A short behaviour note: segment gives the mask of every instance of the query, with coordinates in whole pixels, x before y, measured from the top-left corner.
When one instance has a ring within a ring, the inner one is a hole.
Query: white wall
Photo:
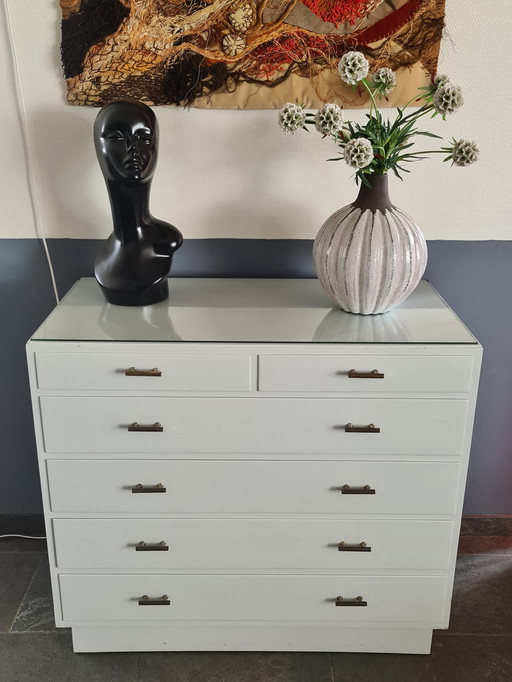
[[[0,150],[0,217],[0,237],[6,236],[13,237],[33,236],[33,217],[31,207],[23,144],[22,131],[20,125],[16,97],[15,72],[12,61],[13,57],[7,27],[3,13],[3,7],[0,2],[0,20],[2,24],[0,28],[0,84],[2,95],[0,102],[1,121]]]
[[[325,163],[326,158],[337,155],[335,145],[312,134],[285,135],[276,125],[276,111],[207,111],[160,107],[156,109],[161,131],[159,163],[153,185],[152,213],[179,226],[186,238],[313,238],[325,218],[336,209],[354,199],[356,191],[349,168],[341,163]],[[66,105],[65,84],[59,65],[60,11],[58,0],[2,0],[4,7],[0,73],[2,80],[2,160],[0,166],[1,238],[45,236],[59,238],[104,238],[111,230],[108,200],[93,149],[91,130],[98,109]],[[463,240],[512,239],[512,204],[510,182],[512,90],[509,86],[509,36],[512,29],[512,13],[509,0],[495,0],[489,13],[483,13],[479,3],[462,0],[447,0],[447,37],[443,42],[439,69],[464,88],[466,106],[447,121],[424,119],[427,128],[449,139],[467,137],[477,140],[482,153],[479,163],[462,170],[442,163],[440,154],[412,167],[404,182],[392,180],[392,199],[421,225],[427,239],[452,239]],[[36,221],[30,207],[22,133],[28,144]],[[19,75],[21,107],[17,106],[16,80]]]

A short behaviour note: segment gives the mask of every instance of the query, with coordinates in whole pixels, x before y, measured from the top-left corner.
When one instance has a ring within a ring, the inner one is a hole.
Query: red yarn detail
[[[359,33],[354,34],[354,38],[359,45],[367,45],[376,42],[392,35],[410,21],[416,13],[420,10],[424,0],[410,0],[402,6],[371,26]]]
[[[346,45],[341,36],[331,35],[324,36],[308,34],[302,34],[298,36],[283,36],[271,42],[262,45],[253,51],[251,57],[259,73],[269,78],[281,67],[293,63],[305,63],[312,65],[315,60],[325,61],[326,57],[334,58],[346,52]]]
[[[364,16],[370,4],[370,0],[302,0],[302,3],[324,21],[333,23],[337,26],[346,22],[353,24],[359,19]]]

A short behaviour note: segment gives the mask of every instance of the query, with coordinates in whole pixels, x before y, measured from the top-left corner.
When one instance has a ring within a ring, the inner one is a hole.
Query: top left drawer
[[[246,355],[199,354],[89,353],[46,353],[36,353],[35,358],[38,388],[52,390],[79,390],[142,391],[230,391],[237,392],[250,390],[250,356]]]

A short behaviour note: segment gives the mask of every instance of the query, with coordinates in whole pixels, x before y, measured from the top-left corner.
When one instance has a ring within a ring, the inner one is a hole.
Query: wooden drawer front
[[[87,389],[135,392],[140,391],[250,391],[250,357],[243,355],[202,355],[130,354],[84,353],[36,353],[36,361],[38,388],[43,389]],[[156,368],[162,376],[126,376],[125,371],[134,368],[139,373]]]
[[[289,519],[53,519],[57,564],[60,569],[166,569],[226,569],[230,570],[323,569],[345,571],[354,569],[433,570],[446,570],[453,524],[448,521],[345,520]],[[339,542],[345,542],[340,551]],[[141,548],[140,541],[147,543]]]
[[[473,360],[471,356],[410,356],[294,355],[290,356],[278,355],[260,355],[258,385],[260,391],[297,391],[304,392],[327,391],[352,394],[365,393],[412,392],[416,393],[429,392],[439,393],[452,392],[469,392]],[[368,378],[363,376],[349,377],[350,370],[355,370],[359,374],[371,374],[376,369],[384,378]]]
[[[263,398],[153,398],[40,397],[45,448],[50,453],[153,452],[157,453],[274,454],[425,455],[459,456],[462,451],[467,408],[466,400],[340,399]],[[131,432],[127,429],[134,421],[142,425],[162,424],[163,432]],[[374,423],[381,433],[345,433],[347,423],[364,427]]]
[[[444,515],[453,513],[457,486],[459,464],[452,462],[377,462],[225,461],[174,461],[47,460],[51,507],[54,512],[201,513],[265,513],[282,512],[295,513],[378,514],[383,513]],[[161,482],[167,491],[162,493],[132,493],[132,486],[139,484],[153,486]],[[342,494],[342,485],[359,488],[369,484],[376,494]]]
[[[309,576],[281,575],[263,576],[217,575],[103,575],[61,574],[59,578],[64,620],[70,623],[81,621],[255,621],[288,621],[348,623],[352,622],[439,623],[443,615],[446,578],[439,576],[385,576]],[[337,596],[352,599],[362,595],[368,606],[335,606]],[[139,600],[144,594],[152,599],[169,596],[170,605],[139,605]]]

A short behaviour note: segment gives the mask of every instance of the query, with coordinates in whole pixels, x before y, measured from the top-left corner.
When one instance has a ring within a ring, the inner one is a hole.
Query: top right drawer
[[[473,363],[473,357],[469,355],[452,356],[422,355],[411,356],[401,355],[394,356],[380,355],[266,355],[259,355],[258,387],[259,391],[276,392],[329,392],[357,394],[362,393],[466,393],[470,390]]]

